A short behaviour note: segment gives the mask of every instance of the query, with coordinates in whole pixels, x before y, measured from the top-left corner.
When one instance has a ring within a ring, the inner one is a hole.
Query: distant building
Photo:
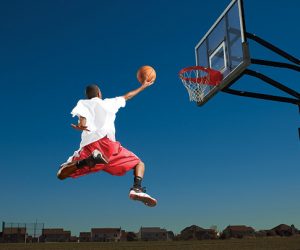
[[[112,242],[120,241],[121,239],[121,232],[122,234],[121,228],[92,228],[91,231],[91,240],[97,242],[103,242],[114,241]]]
[[[254,237],[255,235],[255,230],[251,227],[246,226],[242,225],[237,225],[239,226],[228,226],[223,232],[221,236],[221,238],[225,238],[223,239],[230,238],[237,238]]]
[[[71,231],[65,231],[61,228],[53,228],[51,229],[44,229],[42,230],[42,234],[40,237],[40,242],[69,242],[71,239]]]
[[[213,229],[205,229],[195,225],[191,225],[193,226],[187,227],[182,230],[178,238],[180,240],[197,240],[212,239],[216,239],[217,237],[217,231]]]
[[[141,227],[138,233],[137,232],[137,236],[139,240],[150,241],[161,241],[168,240],[168,233],[166,229],[162,229],[158,227]]]
[[[272,230],[276,232],[277,235],[282,236],[291,236],[297,233],[298,231],[294,226],[294,225],[289,226],[285,224],[281,224],[276,227],[272,229]]]
[[[167,240],[173,240],[175,236],[176,235],[172,232],[174,231],[167,231]]]
[[[128,234],[129,233],[124,230],[121,230],[121,234],[120,241],[127,241]]]
[[[69,240],[71,242],[79,242],[79,237],[75,236],[71,236]]]
[[[266,232],[266,236],[267,236],[270,237],[268,236],[272,237],[277,236],[277,235],[276,231],[275,231],[271,229],[272,230],[265,230]]]
[[[8,243],[18,243],[25,242],[26,236],[26,228],[24,227],[6,227],[8,228],[3,228],[2,237],[2,241]]]
[[[35,237],[31,235],[28,235],[27,233],[26,242],[27,243],[38,243],[40,239],[40,237]]]
[[[79,242],[90,242],[91,240],[91,232],[80,232],[79,237]]]
[[[126,232],[126,240],[129,241],[137,241],[138,239],[137,234],[133,232]]]
[[[260,230],[255,232],[255,237],[260,237],[258,238],[265,237],[267,236],[267,230]]]

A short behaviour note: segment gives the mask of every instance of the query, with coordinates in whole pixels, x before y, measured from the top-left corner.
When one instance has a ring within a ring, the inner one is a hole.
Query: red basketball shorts
[[[77,155],[73,156],[72,161],[76,161],[87,158],[96,149],[100,151],[104,154],[108,160],[108,164],[98,164],[94,167],[91,168],[87,166],[77,170],[69,176],[75,178],[88,174],[100,171],[104,171],[112,175],[122,176],[128,171],[134,168],[140,161],[140,160],[136,155],[125,148],[121,146],[119,142],[112,141],[106,137],[85,146],[79,151]]]

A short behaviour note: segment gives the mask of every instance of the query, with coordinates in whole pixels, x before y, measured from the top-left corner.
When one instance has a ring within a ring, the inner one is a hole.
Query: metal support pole
[[[298,129],[298,133],[299,139],[300,141],[300,126]],[[300,115],[300,105],[298,105],[298,110]]]

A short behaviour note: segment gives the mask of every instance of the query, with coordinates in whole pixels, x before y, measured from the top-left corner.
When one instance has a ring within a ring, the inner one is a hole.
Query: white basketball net
[[[184,85],[188,92],[190,101],[201,102],[202,102],[204,98],[210,91],[216,87],[208,83],[212,82],[211,81],[208,73],[202,70],[194,69],[193,69],[180,74],[180,77]]]

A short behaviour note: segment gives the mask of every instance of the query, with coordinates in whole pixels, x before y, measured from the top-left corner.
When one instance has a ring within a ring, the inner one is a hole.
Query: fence
[[[42,234],[44,227],[44,223],[37,223],[39,222],[30,223],[2,222],[2,240],[5,242],[39,242],[40,237]]]

